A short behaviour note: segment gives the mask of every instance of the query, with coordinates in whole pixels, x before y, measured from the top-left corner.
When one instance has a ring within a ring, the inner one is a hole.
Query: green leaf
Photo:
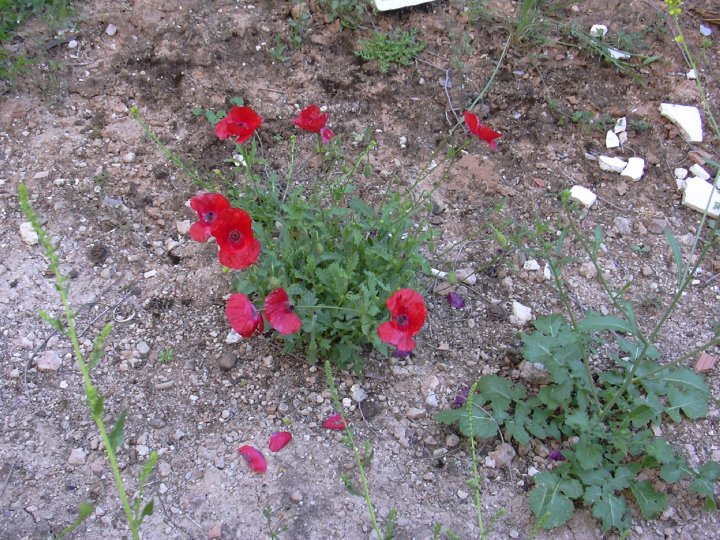
[[[498,431],[498,424],[490,413],[483,409],[484,402],[480,396],[476,395],[473,404],[473,410],[472,414],[468,414],[468,407],[466,406],[456,410],[444,410],[437,413],[435,418],[437,422],[447,424],[452,424],[456,422],[462,434],[469,438],[472,434],[476,437],[485,438],[494,437]]]
[[[88,362],[88,368],[93,369],[103,357],[104,353],[105,342],[112,329],[111,323],[107,323],[96,338],[93,344],[93,348],[90,354]]]
[[[601,521],[602,529],[606,532],[613,527],[622,532],[628,530],[631,524],[629,508],[624,497],[619,497],[611,494],[603,493],[593,505],[592,514],[595,518]]]
[[[572,413],[565,416],[565,424],[570,427],[575,431],[580,432],[587,430],[588,426],[590,422],[589,418],[586,412],[581,410],[577,410]]]
[[[113,427],[109,435],[109,439],[110,447],[114,453],[122,444],[124,436],[124,426],[126,415],[126,409],[123,409],[120,414]]]
[[[667,395],[670,402],[670,406],[666,408],[667,414],[677,422],[681,420],[677,411],[680,410],[690,419],[697,419],[706,416],[708,411],[707,395],[674,387],[669,389]]]
[[[154,510],[154,499],[151,499],[143,508],[138,520],[138,525],[140,525],[141,524],[145,517],[152,515]]]
[[[671,250],[675,264],[677,275],[678,282],[678,286],[680,286],[680,281],[684,273],[684,263],[681,250],[678,243],[668,228],[664,228],[663,233],[667,240]]]
[[[582,488],[578,481],[560,480],[555,474],[548,472],[541,472],[534,477],[536,487],[530,492],[529,499],[530,506],[537,520],[542,523],[542,527],[548,529],[560,526],[568,522],[572,516],[574,507],[570,497],[577,498],[582,494]]]
[[[93,505],[85,501],[84,501],[79,504],[78,515],[80,520],[84,520],[88,518],[93,513],[94,509]]]
[[[47,323],[55,330],[59,333],[65,335],[65,329],[63,323],[59,320],[49,315],[46,311],[41,309],[39,311],[39,315],[43,321]]]
[[[645,404],[642,404],[632,409],[628,417],[630,421],[635,428],[641,428],[656,420],[657,415],[652,408]]]
[[[656,437],[651,443],[646,446],[646,453],[657,461],[658,464],[667,464],[675,461],[675,453],[671,445],[666,441],[660,437]]]
[[[243,98],[237,96],[233,96],[235,97],[230,98],[229,102],[234,105],[240,107],[244,106],[245,103]]]
[[[573,448],[576,458],[577,463],[583,470],[589,470],[597,468],[601,465],[603,457],[603,447],[599,444],[595,442],[588,436],[582,435],[578,443]]]
[[[682,461],[677,460],[670,463],[663,465],[660,470],[660,476],[662,480],[668,483],[675,483],[688,476],[693,476],[693,471],[688,468]]]
[[[577,326],[580,331],[587,332],[594,332],[609,331],[624,332],[630,334],[634,334],[635,330],[631,324],[626,320],[613,316],[602,315],[601,313],[590,311],[585,318],[579,321]]]
[[[494,375],[485,375],[479,380],[477,386],[478,392],[485,400],[490,402],[494,410],[499,411],[503,411],[508,409],[513,401],[520,401],[525,397],[526,391],[523,385],[515,385],[507,379]]]
[[[630,486],[631,491],[640,509],[642,514],[645,519],[653,519],[662,513],[667,507],[667,495],[663,493],[656,491],[648,480],[635,483]]]
[[[708,498],[714,498],[714,485],[720,477],[720,463],[711,461],[700,466],[696,479],[691,482],[690,487],[693,491]]]

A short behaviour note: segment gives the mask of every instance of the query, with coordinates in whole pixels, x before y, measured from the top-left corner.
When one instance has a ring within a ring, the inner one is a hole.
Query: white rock
[[[37,244],[38,244],[39,240],[38,236],[33,227],[31,222],[23,222],[20,226],[20,235],[22,239],[26,244],[31,246]]]
[[[623,132],[618,133],[618,138],[621,145],[625,144],[626,143],[628,139],[628,135],[626,131],[621,131]]]
[[[708,201],[711,201],[708,210],[708,215],[714,218],[720,217],[720,191],[707,181],[697,177],[692,177],[686,181],[686,187],[683,196],[682,204],[690,208],[699,212],[704,213],[708,205]]]
[[[539,474],[540,471],[535,467],[533,466],[529,466],[527,474],[532,477],[533,477],[538,474]]]
[[[122,161],[126,163],[130,163],[135,161],[137,155],[133,152],[128,152],[122,156]]]
[[[58,353],[50,350],[46,350],[36,361],[36,367],[38,371],[43,372],[54,372],[58,370],[62,364],[62,360]]]
[[[626,131],[627,123],[626,117],[620,117],[622,118],[618,118],[614,127],[613,130],[616,134],[618,134]]]
[[[33,176],[33,180],[44,179],[48,177],[50,172],[49,170],[44,170],[46,171],[41,171],[34,174]]]
[[[118,29],[117,29],[116,25],[112,24],[108,24],[105,30],[105,32],[108,36],[112,36],[111,37],[116,35]]]
[[[526,261],[523,266],[524,271],[525,270],[532,271],[536,271],[540,270],[540,266],[538,262],[534,259],[533,259]]]
[[[696,69],[692,69],[687,72],[686,77],[689,80],[693,80],[697,79]]]
[[[185,220],[181,221],[177,221],[176,224],[176,229],[180,235],[186,235],[188,234],[191,227],[191,221],[189,220]]]
[[[611,130],[606,133],[606,146],[608,149],[617,148],[620,146],[620,140],[618,136]]]
[[[477,275],[474,269],[469,268],[456,269],[456,276],[459,281],[471,286],[474,286],[477,282]]]
[[[687,180],[684,178],[678,178],[674,179],[676,180],[677,191],[683,191],[686,189],[687,185]]]
[[[713,32],[711,27],[707,25],[701,23],[699,29],[701,34],[705,37],[711,36]]]
[[[590,35],[593,37],[597,37],[601,38],[605,36],[607,34],[608,30],[607,26],[605,25],[597,24],[593,24],[590,30]]]
[[[230,344],[234,344],[239,342],[242,338],[235,330],[230,330],[225,340],[225,343]]]
[[[73,40],[75,39],[71,40],[67,43],[67,47],[70,49],[74,49],[78,47],[78,43],[77,40]]]
[[[702,127],[702,123],[699,111],[697,107],[663,103],[660,107],[660,113],[680,128],[683,136],[688,142],[702,142],[703,138]]]
[[[68,464],[75,466],[81,466],[85,464],[87,456],[87,453],[81,448],[77,448],[72,450],[70,455],[68,459]]]
[[[157,270],[153,269],[153,270],[148,271],[143,274],[145,279],[148,279],[156,276],[157,274]]]
[[[643,158],[635,157],[629,157],[628,164],[625,169],[621,172],[621,176],[629,177],[634,181],[638,181],[643,175],[644,171],[645,161]]]
[[[620,173],[624,170],[628,163],[620,158],[607,156],[600,156],[598,160],[599,165],[602,170],[613,172]]]
[[[356,384],[351,386],[350,395],[352,399],[359,403],[367,399],[368,395],[366,391],[359,385]]]
[[[549,263],[546,263],[543,270],[543,275],[546,280],[548,280],[552,279],[552,271],[550,267]]]
[[[576,185],[571,188],[570,193],[570,199],[578,202],[584,206],[588,208],[592,206],[595,202],[598,196],[590,190],[582,186]]]
[[[419,408],[412,407],[407,410],[407,417],[410,419],[416,420],[421,418],[425,416],[427,410]]]
[[[518,325],[524,325],[532,319],[532,309],[516,301],[513,301],[512,308],[512,313],[515,317],[517,321]]]
[[[674,175],[676,179],[681,179],[681,180],[686,178],[688,174],[688,170],[685,168],[675,168],[674,171]]]
[[[613,58],[616,59],[627,59],[631,58],[631,54],[628,53],[624,51],[610,47],[608,47],[608,51]]]
[[[385,11],[399,9],[405,7],[415,6],[420,4],[429,2],[434,0],[375,0],[375,4],[378,11]]]
[[[709,180],[711,176],[700,164],[695,164],[690,167],[689,171],[695,176],[700,178],[704,180]]]

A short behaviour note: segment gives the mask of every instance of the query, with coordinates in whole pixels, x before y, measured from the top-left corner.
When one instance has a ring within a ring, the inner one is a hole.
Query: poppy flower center
[[[236,230],[232,230],[229,234],[229,239],[233,242],[237,243],[238,241],[239,243],[242,238],[242,233]]]
[[[396,316],[395,320],[396,324],[400,329],[404,329],[408,326],[409,322],[408,316],[405,314],[400,314]]]
[[[204,215],[204,220],[207,224],[208,223],[212,222],[216,217],[216,212],[212,211],[206,211]]]

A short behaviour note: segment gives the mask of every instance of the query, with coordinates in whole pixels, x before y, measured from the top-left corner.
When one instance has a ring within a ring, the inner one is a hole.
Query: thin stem
[[[471,421],[468,422],[470,432],[469,435],[473,468],[474,495],[474,499],[476,510],[476,514],[481,538],[485,539],[487,535],[482,515],[482,496],[480,490],[480,477],[478,469],[477,458],[476,445],[474,433],[474,423]],[[466,403],[466,407],[468,418],[472,418],[474,405],[474,397],[478,382],[475,382],[468,393],[468,397]]]
[[[321,305],[318,304],[314,305],[293,305],[296,310],[300,308],[305,309],[333,309],[343,311],[347,311],[356,313],[360,313],[360,311],[356,309],[343,307],[326,305]]]

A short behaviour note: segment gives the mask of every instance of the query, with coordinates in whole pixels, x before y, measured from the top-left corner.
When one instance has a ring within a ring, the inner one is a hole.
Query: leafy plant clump
[[[660,362],[660,353],[654,344],[663,324],[677,304],[699,263],[684,265],[676,240],[666,231],[678,272],[678,290],[656,326],[647,335],[640,327],[633,307],[624,297],[627,288],[611,290],[597,266],[597,251],[602,241],[602,231],[599,227],[592,242],[582,237],[570,217],[569,227],[598,269],[599,280],[620,315],[605,315],[590,311],[579,316],[571,310],[559,269],[572,260],[557,258],[566,234],[559,239],[548,262],[568,315],[554,314],[536,319],[533,332],[522,335],[522,355],[539,388],[493,375],[482,376],[476,383],[475,391],[461,408],[437,413],[439,423],[458,424],[460,432],[469,437],[495,437],[500,433],[519,444],[528,445],[532,438],[543,441],[551,448],[548,470],[538,473],[528,501],[541,527],[554,528],[569,521],[577,504],[587,505],[606,531],[614,528],[623,533],[631,526],[631,501],[636,504],[645,520],[659,516],[668,507],[668,497],[659,484],[673,484],[687,479],[690,489],[704,499],[705,509],[716,511],[715,488],[720,476],[720,463],[710,461],[694,469],[654,428],[667,421],[679,422],[684,418],[694,420],[707,416],[710,391],[702,376],[687,368],[679,366],[680,362],[720,342],[718,333],[709,342],[675,360]],[[700,262],[715,243],[716,223],[697,257]],[[603,369],[591,364],[590,358],[600,358]]]
[[[399,31],[392,33],[383,33],[376,31],[369,39],[361,41],[359,50],[354,53],[366,61],[378,60],[380,73],[387,73],[391,64],[410,66],[418,55],[426,48],[427,44],[416,40],[417,29],[409,32]]]

